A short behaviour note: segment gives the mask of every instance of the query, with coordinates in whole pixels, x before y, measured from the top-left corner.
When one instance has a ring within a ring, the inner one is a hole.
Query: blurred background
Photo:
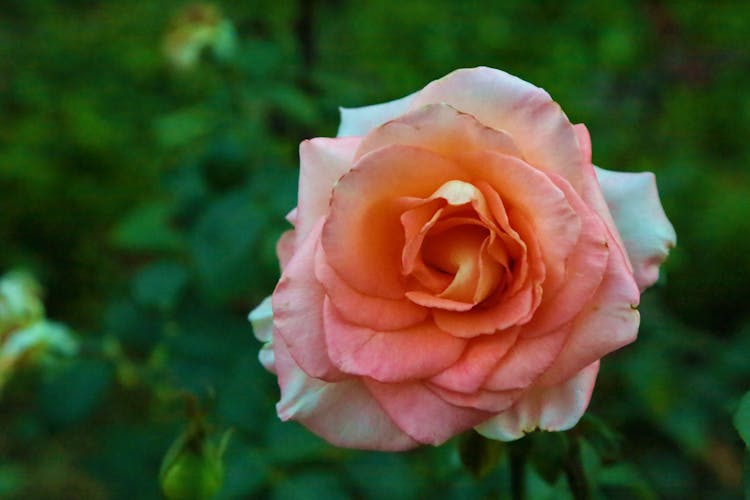
[[[616,0],[559,2],[412,0],[404,2],[324,0],[191,3],[182,1],[4,0],[0,17],[0,275],[0,365],[0,498],[159,499],[161,461],[173,445],[160,481],[179,489],[181,477],[203,477],[220,498],[502,498],[509,495],[507,458],[488,472],[469,474],[459,460],[461,439],[401,455],[333,449],[295,423],[280,424],[273,411],[278,392],[274,378],[261,368],[247,314],[272,289],[278,276],[274,241],[287,226],[282,216],[295,204],[299,141],[311,137],[336,135],[339,106],[358,106],[402,97],[457,68],[486,65],[506,70],[546,89],[574,121],[586,123],[592,135],[594,162],[610,170],[655,171],[665,209],[677,229],[678,244],[664,268],[659,285],[643,295],[639,341],[605,359],[591,406],[582,458],[597,498],[742,498],[744,447],[731,422],[740,398],[750,387],[750,236],[750,102],[746,91],[750,77],[750,3]],[[565,478],[540,462],[525,471],[529,498],[567,498]],[[528,446],[550,447],[544,435],[528,439]],[[232,428],[225,451],[219,440]],[[196,460],[179,461],[197,448]]]

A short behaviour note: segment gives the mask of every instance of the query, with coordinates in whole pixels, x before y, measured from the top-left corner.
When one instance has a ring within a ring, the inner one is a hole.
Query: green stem
[[[583,466],[581,458],[580,444],[578,438],[574,437],[571,440],[567,459],[565,465],[565,472],[572,495],[577,500],[590,500],[591,496],[588,483]]]
[[[524,500],[525,496],[525,446],[519,445],[519,443],[514,443],[510,448],[509,458],[510,472],[510,476],[511,498],[514,500]]]

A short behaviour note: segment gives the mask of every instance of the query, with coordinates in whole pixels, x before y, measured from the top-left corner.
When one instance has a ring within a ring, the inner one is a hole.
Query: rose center
[[[427,306],[451,309],[468,309],[479,304],[495,292],[502,290],[509,279],[513,263],[506,250],[504,240],[487,207],[486,201],[480,190],[470,183],[454,180],[444,184],[428,198],[403,213],[401,218],[405,233],[405,244],[402,256],[402,272],[412,278],[413,288],[407,295],[411,300]]]

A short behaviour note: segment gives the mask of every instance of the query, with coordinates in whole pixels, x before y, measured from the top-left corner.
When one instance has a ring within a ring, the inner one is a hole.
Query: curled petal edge
[[[585,368],[573,377],[559,385],[550,387],[537,387],[529,390],[509,409],[476,426],[475,430],[487,438],[505,441],[513,441],[536,429],[548,431],[563,431],[574,427],[583,415],[589,403],[599,368],[599,360]]]

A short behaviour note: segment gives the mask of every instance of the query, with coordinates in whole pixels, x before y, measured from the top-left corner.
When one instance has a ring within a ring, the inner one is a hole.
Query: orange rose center
[[[510,255],[505,243],[510,237],[504,234],[495,222],[484,195],[475,185],[463,181],[453,180],[444,184],[428,198],[419,200],[411,199],[409,208],[403,212],[401,219],[405,234],[405,244],[402,254],[402,273],[412,279],[412,288],[406,295],[413,301],[423,305],[454,310],[467,310],[482,302],[495,292],[501,293],[511,279],[514,260]]]

